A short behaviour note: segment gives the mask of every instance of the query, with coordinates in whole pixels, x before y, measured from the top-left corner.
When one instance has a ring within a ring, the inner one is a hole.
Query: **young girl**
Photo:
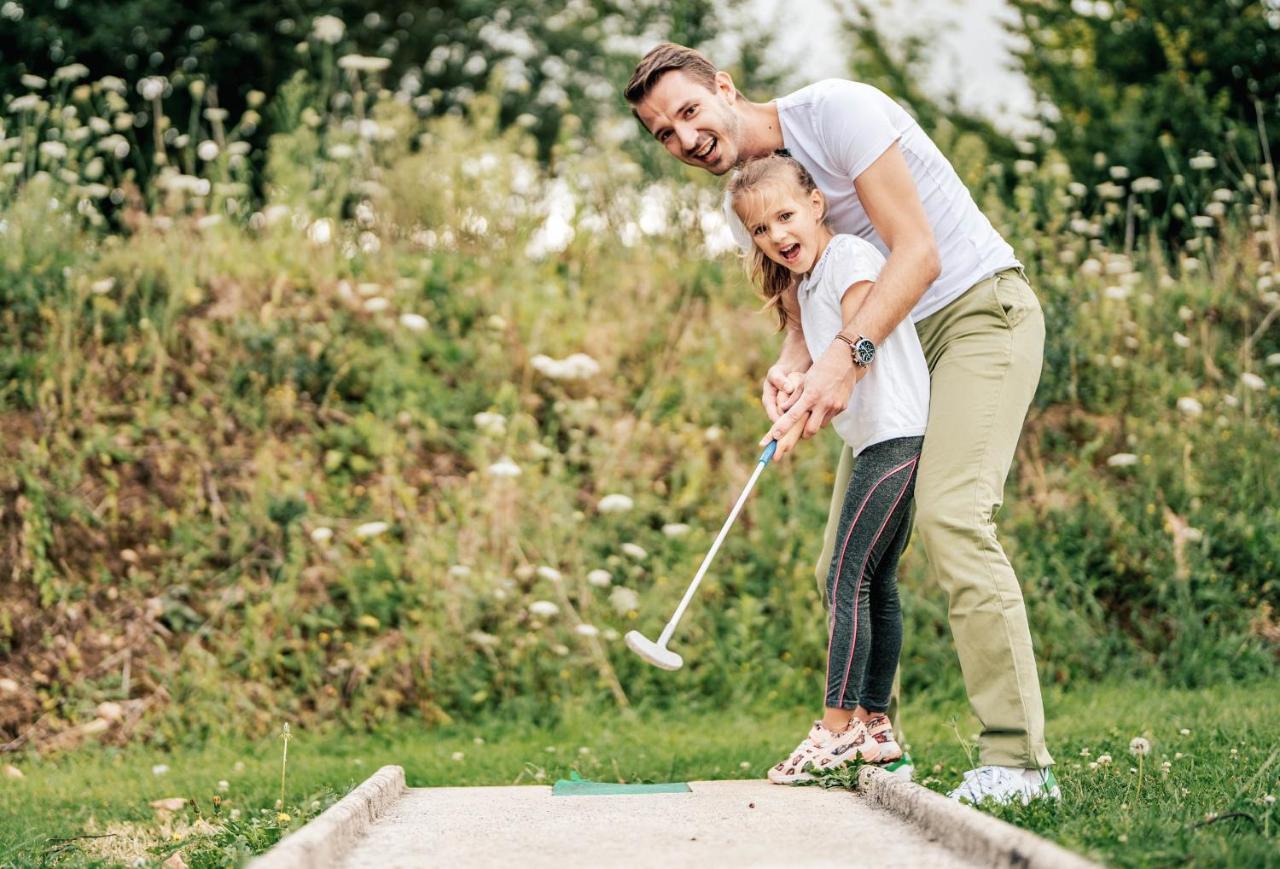
[[[867,371],[853,389],[846,409],[832,420],[832,426],[858,457],[845,497],[834,557],[826,584],[829,611],[824,713],[795,750],[767,774],[774,783],[791,783],[813,778],[811,771],[835,767],[861,756],[867,762],[888,764],[903,757],[886,713],[901,646],[902,624],[896,581],[897,562],[910,534],[910,506],[927,417],[929,380],[925,360],[912,322],[905,319],[877,348],[861,336],[843,332],[877,279],[885,258],[868,242],[852,235],[834,235],[826,222],[826,202],[807,169],[783,151],[744,164],[727,188],[732,207],[754,242],[751,273],[784,327],[797,315],[811,359],[816,362],[825,354],[837,354],[851,366],[864,365]]]

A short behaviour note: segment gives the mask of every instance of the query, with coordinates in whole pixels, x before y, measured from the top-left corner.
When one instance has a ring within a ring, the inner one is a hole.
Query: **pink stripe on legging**
[[[828,657],[828,667],[824,685],[824,691],[829,680],[830,670],[831,645],[834,638],[834,623],[837,604],[836,594],[842,573],[843,563],[849,541],[861,515],[872,496],[881,484],[903,469],[914,465],[918,460],[918,456],[885,473],[869,490],[850,525],[842,546],[837,566],[836,577],[831,596],[832,617],[833,625],[829,632]],[[837,703],[842,704],[855,647],[858,622],[858,597],[863,576],[869,556],[879,539],[889,518],[893,513],[906,491],[905,484],[869,546],[855,586],[853,613],[853,631],[850,646],[850,657],[843,677],[841,690]]]

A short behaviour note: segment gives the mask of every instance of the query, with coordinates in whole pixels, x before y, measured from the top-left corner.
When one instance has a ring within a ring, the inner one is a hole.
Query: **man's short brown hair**
[[[708,90],[714,92],[716,88],[715,76],[718,70],[706,57],[696,50],[674,43],[661,43],[653,48],[641,59],[624,91],[624,96],[630,105],[635,106],[643,100],[665,73],[675,70],[683,71]]]

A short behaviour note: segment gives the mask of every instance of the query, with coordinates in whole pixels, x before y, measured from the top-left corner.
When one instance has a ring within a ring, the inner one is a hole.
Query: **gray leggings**
[[[859,704],[872,713],[887,710],[902,643],[902,621],[896,578],[897,563],[910,535],[912,497],[923,437],[904,437],[873,444],[858,454],[845,497],[827,584],[829,646],[826,679],[825,707],[854,710]]]

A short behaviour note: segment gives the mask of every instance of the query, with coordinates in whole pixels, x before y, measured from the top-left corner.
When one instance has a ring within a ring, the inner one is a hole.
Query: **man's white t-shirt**
[[[926,428],[929,399],[929,376],[924,356],[913,322],[905,318],[877,348],[875,358],[853,391],[849,405],[831,424],[856,455],[869,446],[898,437],[923,436]],[[834,235],[809,275],[800,282],[797,295],[804,337],[811,359],[819,359],[843,327],[841,301],[847,289],[858,282],[876,280],[886,258],[865,240],[850,235]]]
[[[1020,265],[1012,249],[980,211],[952,166],[911,116],[898,103],[872,85],[829,78],[775,100],[785,147],[811,174],[828,201],[832,230],[865,239],[887,256],[890,250],[875,231],[854,187],[854,180],[896,141],[913,177],[937,246],[941,264],[940,275],[925,292],[911,312],[914,323],[941,309],[976,283],[1000,271]],[[740,245],[751,242],[726,199],[726,213]]]

